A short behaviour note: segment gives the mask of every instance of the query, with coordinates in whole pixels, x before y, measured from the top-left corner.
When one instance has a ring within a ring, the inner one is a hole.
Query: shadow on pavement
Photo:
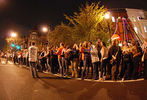
[[[147,81],[146,80],[137,82],[121,83],[122,82],[115,83],[117,82],[107,83],[96,82],[90,81],[92,82],[85,81],[69,80],[69,78],[53,77],[42,77],[41,80],[44,84],[46,88],[49,87],[55,88],[59,95],[60,94],[63,98],[60,100],[64,99],[63,100],[98,100],[96,99],[103,100],[139,100],[146,100],[147,96],[147,92],[146,89],[147,89],[146,85]],[[51,80],[49,79],[58,79],[56,80]]]
[[[62,77],[52,77],[42,76],[44,77],[40,77],[40,79],[53,79],[64,80],[68,80],[72,78]]]

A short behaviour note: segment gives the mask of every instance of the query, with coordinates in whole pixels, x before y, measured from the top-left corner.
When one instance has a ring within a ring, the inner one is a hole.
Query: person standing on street
[[[32,43],[32,46],[29,47],[28,52],[29,53],[29,65],[30,65],[30,71],[31,71],[32,75],[33,78],[35,78],[35,74],[36,74],[36,77],[39,78],[38,73],[37,73],[37,68],[36,68],[37,66],[36,65],[37,65],[37,58],[39,57],[37,56],[38,48],[36,47],[34,42]],[[34,73],[35,73],[35,74]]]
[[[143,55],[142,60],[144,63],[144,79],[147,80],[147,37],[144,41],[144,43],[142,47],[143,49],[144,54]]]
[[[62,51],[64,48],[64,44],[62,43],[60,43],[60,47],[58,49],[56,53],[58,56],[59,69],[59,72],[62,77],[63,72],[62,74],[63,70],[61,69],[63,69],[62,62],[62,57],[63,59],[62,55],[63,57],[62,52]]]
[[[99,59],[98,55],[98,51],[95,45],[92,45],[92,49],[90,51],[92,63],[93,71],[93,76],[92,74],[93,78],[93,79],[97,80],[99,75],[98,70],[101,68],[98,68]]]
[[[82,76],[81,77],[83,81],[85,77],[86,79],[88,76],[88,69],[90,65],[90,49],[88,49],[88,44],[86,40],[83,44],[83,49],[81,50],[83,63],[84,67],[82,71]]]
[[[71,58],[70,56],[70,59],[72,63],[71,62],[72,70],[72,77],[73,77],[77,78],[78,76],[78,71],[79,57],[79,49],[77,44],[74,44],[73,48],[72,49],[72,53],[73,53]],[[70,52],[71,52],[71,51],[70,50]]]
[[[133,60],[132,58],[133,66],[132,75],[132,79],[137,79],[139,75],[138,71],[139,69],[139,65],[142,54],[142,52],[138,45],[137,46],[137,42],[133,40],[132,43],[133,46],[132,47]]]
[[[122,51],[120,47],[118,45],[118,40],[114,40],[113,42],[112,40],[112,45],[110,47],[108,51],[108,59],[110,59],[110,63],[112,67],[111,69],[112,79],[112,80],[116,80],[120,77],[118,77],[119,73],[119,67],[121,59]]]
[[[107,65],[108,53],[108,48],[107,50],[105,42],[101,42],[101,47],[102,45],[101,52],[101,66],[100,70],[101,68],[101,73],[100,78],[102,78],[102,80],[105,80],[106,76],[106,69]]]
[[[42,69],[43,72],[47,72],[48,68],[47,67],[47,60],[46,53],[47,55],[45,48],[42,48],[42,51],[39,58],[40,58],[41,65]]]

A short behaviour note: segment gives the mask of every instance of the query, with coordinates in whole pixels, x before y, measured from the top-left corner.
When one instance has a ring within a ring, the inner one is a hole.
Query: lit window
[[[144,26],[144,31],[147,32],[147,26]]]
[[[135,32],[138,33],[137,28],[138,27],[134,27]]]
[[[112,22],[115,22],[115,18],[113,16],[112,18]]]

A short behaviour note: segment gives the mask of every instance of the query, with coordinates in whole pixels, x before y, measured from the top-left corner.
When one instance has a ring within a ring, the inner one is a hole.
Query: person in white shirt
[[[36,74],[36,77],[39,78],[38,73],[37,73],[37,68],[36,68],[37,66],[36,65],[37,65],[37,58],[39,57],[37,56],[38,48],[36,47],[34,42],[32,43],[32,46],[29,47],[28,52],[29,53],[29,65],[30,65],[30,70],[32,73],[33,78],[35,78],[35,74]],[[34,73],[36,73],[34,74]]]
[[[98,51],[95,45],[92,45],[92,47],[90,51],[91,55],[91,58],[93,70],[93,79],[97,80],[99,75],[98,70],[99,69],[101,68],[98,68],[99,61],[98,52]]]

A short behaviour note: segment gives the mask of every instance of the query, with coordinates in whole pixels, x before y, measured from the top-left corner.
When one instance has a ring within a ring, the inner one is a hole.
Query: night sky
[[[1,49],[5,42],[4,40],[6,39],[4,38],[8,36],[9,31],[13,30],[17,32],[22,35],[28,34],[30,29],[31,29],[34,27],[41,25],[50,25],[51,27],[52,28],[61,23],[62,22],[66,22],[65,17],[64,19],[64,14],[71,15],[72,15],[74,11],[78,11],[78,8],[87,1],[93,2],[97,2],[100,0],[0,0],[0,43],[0,47]],[[108,8],[140,8],[146,10],[147,10],[147,0],[101,0],[101,4],[103,4]]]

